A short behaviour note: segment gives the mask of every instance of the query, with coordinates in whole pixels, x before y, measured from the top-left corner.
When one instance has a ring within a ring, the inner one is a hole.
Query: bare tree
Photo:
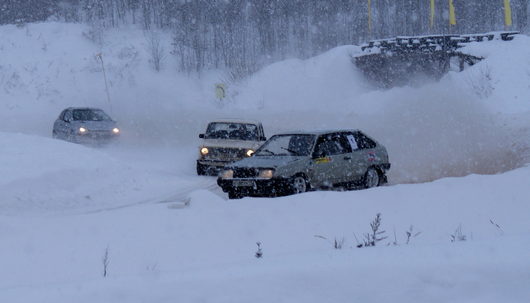
[[[150,57],[150,61],[152,64],[155,71],[159,72],[161,69],[161,65],[166,57],[165,52],[159,33],[154,30],[147,30],[144,34],[147,44],[147,49],[149,53]]]

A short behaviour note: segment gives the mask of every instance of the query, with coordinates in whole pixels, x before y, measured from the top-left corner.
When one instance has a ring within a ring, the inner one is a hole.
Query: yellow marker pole
[[[449,25],[452,26],[456,25],[455,6],[454,8],[453,0],[449,0]]]
[[[504,0],[504,8],[505,22],[506,30],[507,28],[512,26],[512,18],[511,5],[510,0]]]
[[[226,96],[226,89],[224,84],[220,83],[218,83],[215,88],[216,96],[220,101],[224,99]]]
[[[431,0],[430,3],[430,29],[432,30],[434,26],[435,14],[435,0]]]
[[[370,36],[372,32],[372,21],[371,4],[371,0],[368,0],[368,5],[367,3],[368,11],[368,29]]]

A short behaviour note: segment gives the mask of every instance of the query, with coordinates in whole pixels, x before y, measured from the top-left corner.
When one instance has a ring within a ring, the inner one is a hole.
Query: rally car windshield
[[[307,156],[311,153],[315,140],[315,135],[297,134],[295,135],[276,135],[272,137],[256,152],[255,156]]]

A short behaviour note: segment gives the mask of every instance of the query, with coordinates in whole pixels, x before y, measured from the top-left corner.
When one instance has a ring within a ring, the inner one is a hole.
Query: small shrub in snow
[[[336,237],[334,240],[334,245],[332,246],[336,249],[342,249],[343,245],[345,241],[344,237],[343,239],[342,237],[339,241]]]
[[[492,77],[491,70],[488,65],[481,65],[477,70],[475,74],[469,77],[467,82],[472,88],[475,93],[479,98],[484,99],[490,97],[493,92],[494,88],[492,82],[493,78]]]
[[[329,243],[333,245],[331,246],[335,249],[342,249],[345,242],[345,241],[344,237],[343,237],[339,239],[335,237],[333,241],[331,241],[327,238],[323,236],[319,235],[315,235],[316,238],[324,239],[325,240]]]
[[[504,234],[504,232],[500,226],[491,219],[490,218],[490,223],[499,231],[500,235]]]
[[[451,242],[464,241],[466,241],[467,238],[465,234],[463,234],[462,229],[461,223],[457,228],[454,233],[450,235],[451,239]]]
[[[105,250],[104,255],[102,259],[103,269],[103,277],[106,277],[108,273],[108,266],[110,262],[109,253],[109,248],[107,245],[107,248]]]
[[[156,263],[149,265],[146,266],[146,270],[152,272],[154,272],[158,270],[158,264]]]
[[[381,224],[381,215],[379,212],[374,219],[370,224],[371,230],[371,232],[364,235],[363,243],[358,243],[357,247],[359,248],[364,247],[376,246],[377,242],[379,242],[387,238],[387,236],[382,236],[385,232],[384,230],[380,230]]]
[[[409,244],[411,239],[416,237],[422,233],[420,232],[414,232],[413,230],[413,226],[411,225],[408,231],[404,232],[406,233],[407,240],[406,238],[406,244]]]
[[[395,229],[395,228],[393,229],[394,241],[389,243],[388,242],[388,246],[393,245],[393,246],[397,246],[398,245],[396,232]]]
[[[262,258],[263,254],[261,246],[261,242],[256,242],[258,249],[255,254],[255,257],[258,258]]]

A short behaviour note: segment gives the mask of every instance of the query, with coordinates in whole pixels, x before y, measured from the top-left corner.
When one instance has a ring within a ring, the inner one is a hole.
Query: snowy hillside
[[[461,73],[451,72],[438,82],[422,80],[411,86],[379,91],[370,86],[351,62],[351,56],[360,53],[357,46],[341,46],[309,60],[291,59],[268,66],[245,80],[235,80],[218,70],[199,75],[178,75],[175,58],[167,53],[160,73],[151,66],[144,32],[134,29],[107,31],[99,44],[89,27],[77,24],[43,23],[23,26],[0,26],[0,234],[0,302],[340,302],[502,302],[528,302],[530,281],[528,201],[530,172],[530,36],[519,35],[511,42],[496,41],[470,44],[463,51],[486,59]],[[277,132],[300,129],[360,128],[387,146],[392,164],[389,186],[367,190],[343,192],[326,191],[279,198],[248,198],[230,202],[215,184],[215,178],[195,176],[198,137],[208,120],[221,117],[261,119],[268,137]],[[102,148],[87,147],[51,139],[51,127],[59,112],[67,106],[92,106],[104,108],[119,124],[123,134],[119,143]],[[385,239],[375,247],[355,247],[362,241],[377,213],[381,213]],[[227,84],[228,98],[221,103],[215,97],[215,83]],[[109,83],[110,104],[106,97],[102,66],[96,55],[102,56]],[[109,255],[108,277],[102,277],[105,250]],[[262,242],[263,258],[255,258],[256,242]],[[343,249],[333,249],[335,239]]]

